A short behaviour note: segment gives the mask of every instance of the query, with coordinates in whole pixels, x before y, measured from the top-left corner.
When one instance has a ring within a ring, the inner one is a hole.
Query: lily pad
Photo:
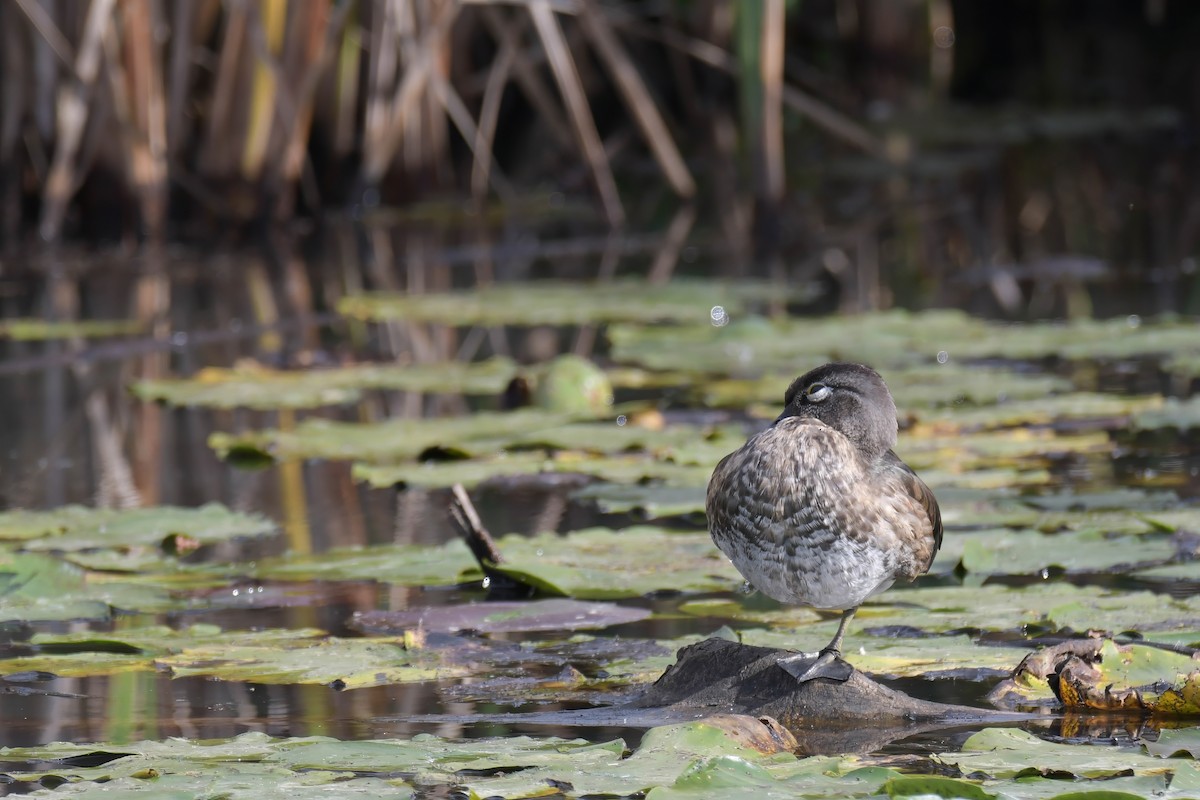
[[[469,489],[484,482],[526,476],[582,475],[620,483],[654,480],[664,485],[705,486],[711,472],[710,466],[681,464],[645,455],[629,455],[601,456],[572,452],[516,451],[489,458],[398,464],[354,463],[351,473],[355,479],[380,488],[402,485],[412,487],[447,487],[459,482]]]
[[[1188,655],[1162,649],[1137,645],[1118,646],[1111,640],[1104,640],[1093,658],[1069,657],[1060,667],[1053,689],[1065,706],[1115,711],[1149,712],[1161,715],[1193,717],[1200,715],[1200,662]]]
[[[507,413],[479,413],[464,417],[396,419],[378,423],[353,423],[316,419],[305,420],[289,431],[264,431],[236,434],[216,433],[209,437],[209,443],[223,458],[254,453],[279,461],[306,459],[357,460],[372,462],[387,462],[413,458],[435,447],[460,453],[471,452],[471,443],[483,440],[496,440],[551,428],[568,421],[567,417],[538,410],[520,410]],[[496,445],[488,444],[479,449],[495,453]]]
[[[294,371],[275,370],[252,362],[244,362],[231,369],[211,367],[201,370],[192,378],[147,380],[134,383],[130,388],[137,397],[177,406],[199,406],[220,408],[295,409],[344,404],[357,401],[364,390],[374,389],[490,395],[498,395],[517,372],[515,363],[502,357],[474,363],[448,362],[429,364],[367,364],[325,369]]]
[[[549,594],[585,599],[615,599],[636,597],[658,592],[698,592],[728,589],[741,583],[742,578],[715,546],[707,533],[678,533],[647,526],[636,526],[619,531],[597,528],[576,531],[567,536],[542,535],[531,538],[513,535],[502,538],[497,545],[506,560],[494,569]]]
[[[1115,748],[1108,746],[1073,745],[1048,742],[1022,730],[1010,728],[989,728],[973,734],[964,742],[961,753],[945,753],[935,756],[935,760],[948,767],[956,767],[964,773],[985,775],[992,778],[1036,777],[1040,775],[1071,775],[1079,778],[1096,779],[1113,778],[1132,772],[1137,775],[1163,774],[1172,771],[1171,763],[1142,753],[1136,747]]]
[[[385,633],[394,635],[408,629],[456,632],[466,630],[487,633],[596,629],[643,620],[651,616],[651,612],[645,609],[608,603],[584,602],[560,598],[521,602],[492,602],[430,607],[400,611],[378,611],[356,612],[350,623],[354,629],[376,634]]]
[[[290,554],[258,560],[253,570],[253,577],[262,580],[372,580],[395,585],[451,585],[467,579],[468,574],[481,577],[477,563],[460,539],[438,546],[402,545],[392,544],[358,548],[337,548],[318,554]]]
[[[145,325],[137,320],[86,320],[54,321],[32,318],[11,318],[0,322],[0,337],[21,341],[32,341],[105,338],[110,337],[136,335],[144,330]]]
[[[255,537],[274,533],[274,523],[260,516],[231,511],[218,504],[209,504],[198,508],[160,507],[121,510],[113,509],[91,509],[78,506],[68,506],[52,511],[13,511],[0,513],[0,539],[21,541],[23,549],[67,551],[117,547],[158,546],[169,536],[182,536],[206,544],[242,537]]]
[[[0,550],[0,622],[25,621],[106,620],[115,610],[157,612],[178,608],[181,604],[160,588],[115,581],[96,581],[95,576],[55,558],[37,553],[7,553]]]
[[[396,320],[437,322],[460,326],[477,325],[578,325],[607,322],[711,321],[713,308],[720,306],[727,315],[738,315],[752,303],[807,296],[808,289],[753,280],[731,282],[676,280],[660,285],[625,280],[591,284],[544,281],[496,285],[473,290],[423,294],[368,294],[343,298],[338,305],[338,312],[353,318],[374,321]]]
[[[1033,530],[995,529],[956,534],[962,549],[960,564],[965,571],[991,575],[1034,575],[1049,569],[1060,569],[1069,573],[1114,572],[1165,562],[1176,556],[1176,545],[1166,536],[1108,536],[1090,531],[1046,534]]]
[[[436,650],[405,648],[405,637],[336,638],[314,629],[224,631],[212,625],[198,625],[178,630],[161,627],[137,628],[110,633],[39,634],[31,641],[43,654],[9,660],[6,664],[14,670],[42,670],[64,676],[105,674],[136,669],[169,669],[175,677],[202,675],[225,680],[275,684],[335,684],[339,688],[353,688],[467,675],[467,669],[446,662]],[[115,652],[126,657],[93,664],[96,655]]]

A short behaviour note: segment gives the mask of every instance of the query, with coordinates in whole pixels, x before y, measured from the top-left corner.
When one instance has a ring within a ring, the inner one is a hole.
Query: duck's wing
[[[923,508],[931,526],[935,545],[931,551],[929,561],[926,565],[926,570],[932,565],[933,559],[942,544],[943,534],[943,524],[939,505],[932,491],[910,466],[901,460],[893,451],[889,450],[883,457],[883,464],[893,475],[909,495]]]

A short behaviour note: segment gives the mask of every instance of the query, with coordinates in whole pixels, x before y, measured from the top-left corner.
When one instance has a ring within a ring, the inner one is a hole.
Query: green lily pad
[[[668,456],[681,463],[691,463],[697,441],[703,441],[706,464],[711,453],[725,454],[741,444],[744,438],[731,427],[711,429],[682,425],[656,430],[615,421],[567,423],[567,416],[534,410],[524,410],[507,413],[479,413],[467,417],[393,420],[379,423],[349,423],[309,419],[290,431],[267,431],[235,435],[213,434],[209,442],[223,457],[252,450],[281,461],[309,458],[342,459],[378,464],[402,461],[436,449],[459,458],[493,456],[507,450],[572,450],[610,454],[640,450]]]
[[[584,602],[561,598],[543,600],[475,603],[417,608],[400,611],[378,611],[356,612],[350,623],[353,629],[371,633],[395,635],[409,629],[456,632],[465,630],[487,633],[596,629],[643,620],[651,616],[650,610],[610,603]]]
[[[1143,740],[1142,745],[1149,753],[1164,758],[1168,758],[1183,754],[1200,760],[1200,728],[1194,728],[1178,730],[1163,728],[1155,741]]]
[[[67,551],[119,547],[160,546],[167,536],[183,536],[205,544],[243,537],[263,536],[275,532],[274,523],[260,516],[231,511],[218,504],[209,504],[198,508],[158,507],[138,509],[91,509],[78,506],[68,506],[52,511],[13,511],[0,513],[0,540],[21,540],[23,549]]]
[[[325,637],[307,641],[299,638],[280,643],[231,645],[219,644],[190,646],[178,653],[156,659],[156,665],[170,669],[174,677],[205,676],[223,680],[273,684],[322,684],[344,689],[455,678],[470,674],[465,667],[445,663],[437,654],[422,649],[408,650],[403,637],[350,639]]]
[[[212,625],[198,625],[178,630],[161,627],[137,628],[110,633],[37,634],[32,641],[43,654],[9,660],[5,666],[12,671],[42,670],[65,676],[105,674],[136,669],[169,669],[175,677],[202,675],[225,680],[275,684],[335,684],[341,689],[454,677],[468,674],[465,668],[447,663],[436,650],[406,649],[404,637],[336,638],[314,629],[224,631]],[[96,653],[109,654],[115,652],[126,657],[93,664]]]
[[[1169,762],[1142,753],[1135,747],[1116,748],[1109,746],[1071,745],[1045,741],[1025,731],[1009,728],[988,728],[973,734],[964,742],[961,753],[945,753],[935,756],[935,760],[949,767],[956,767],[964,773],[986,775],[992,778],[1014,778],[1055,773],[1091,779],[1115,778],[1132,770],[1137,775],[1163,774],[1173,769]]]
[[[477,363],[448,362],[429,364],[366,364],[335,368],[298,371],[281,371],[254,364],[242,364],[231,369],[209,367],[186,379],[164,379],[140,381],[130,387],[137,397],[177,406],[199,406],[220,408],[295,409],[350,403],[358,400],[363,390],[375,389],[491,395],[499,394],[517,372],[516,364],[507,359],[495,358]]]
[[[741,583],[742,578],[715,546],[707,533],[678,533],[648,526],[637,526],[618,531],[598,528],[576,531],[567,536],[542,535],[531,538],[513,535],[502,538],[497,545],[505,560],[496,570],[549,594],[595,600],[629,598],[660,592],[696,592],[726,590]]]
[[[255,578],[262,580],[372,580],[395,585],[452,585],[474,576],[481,577],[477,563],[460,539],[438,546],[388,544],[361,548],[338,548],[317,554],[289,554],[259,560],[252,571]]]
[[[959,404],[973,406],[1043,398],[1049,395],[1071,391],[1073,387],[1069,381],[1053,375],[1033,374],[994,368],[934,364],[888,370],[887,383],[902,413],[916,409],[927,409]],[[705,383],[700,391],[700,398],[704,406],[723,408],[741,408],[754,403],[782,403],[784,391],[796,376],[794,372],[773,372],[757,378],[715,380]]]
[[[34,341],[76,339],[89,339],[136,335],[145,329],[145,324],[137,320],[89,320],[53,321],[31,318],[11,318],[0,322],[0,337],[21,341]]]
[[[423,294],[368,294],[343,298],[338,305],[338,312],[353,318],[374,321],[398,320],[436,322],[460,326],[479,325],[578,325],[607,322],[710,322],[713,307],[721,306],[728,315],[740,315],[750,303],[807,296],[808,289],[751,280],[732,282],[676,280],[660,285],[625,280],[591,284],[544,281],[496,285],[473,290]]]
[[[669,483],[643,484],[599,483],[588,486],[574,492],[571,496],[577,500],[594,503],[601,512],[610,514],[635,512],[649,519],[704,513],[705,509],[706,490],[698,481],[693,485],[676,486]],[[703,467],[695,473],[698,480],[707,468]]]
[[[380,489],[400,485],[412,487],[446,487],[459,482],[469,489],[483,482],[523,476],[552,475],[583,475],[620,483],[654,480],[666,485],[705,486],[711,473],[710,466],[681,464],[644,455],[597,456],[575,452],[546,453],[541,451],[518,451],[500,454],[492,458],[397,464],[355,463],[352,468],[353,478]]]
[[[25,621],[105,620],[111,616],[114,609],[129,611],[160,612],[178,608],[181,604],[160,588],[124,582],[98,580],[96,576],[50,556],[33,553],[11,553],[0,551],[0,622]]]
[[[1045,425],[1066,421],[1088,421],[1099,427],[1123,427],[1130,418],[1163,405],[1162,397],[1138,397],[1082,392],[1075,392],[1036,399],[1007,402],[989,406],[944,408],[929,412],[921,418],[948,429],[991,429],[1027,425]]]
[[[994,529],[959,533],[954,537],[962,550],[960,564],[965,571],[991,575],[1033,575],[1052,568],[1074,573],[1126,571],[1132,568],[1168,561],[1175,556],[1176,548],[1168,536],[1108,536],[1091,531],[1079,532],[1074,531],[1046,534],[1033,530]]]
[[[1168,398],[1158,407],[1144,409],[1135,414],[1131,421],[1131,427],[1135,430],[1170,429],[1185,431],[1200,428],[1200,396],[1187,399]]]

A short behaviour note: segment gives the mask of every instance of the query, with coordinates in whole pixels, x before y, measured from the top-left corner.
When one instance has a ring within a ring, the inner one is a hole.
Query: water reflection
[[[381,359],[421,363],[496,354],[530,358],[566,351],[603,355],[598,326],[457,329],[406,322],[385,323],[375,336],[364,324],[327,314],[340,296],[370,288],[420,293],[460,286],[549,277],[608,281],[628,271],[663,282],[678,271],[730,275],[753,271],[744,262],[722,263],[723,249],[690,245],[695,214],[678,213],[662,235],[601,236],[540,243],[516,231],[497,244],[375,227],[334,226],[302,246],[290,239],[274,240],[267,255],[150,251],[130,255],[41,254],[5,280],[0,300],[6,317],[37,316],[52,320],[135,319],[142,336],[106,342],[0,340],[0,415],[15,422],[0,428],[0,503],[7,508],[48,508],[70,503],[121,507],[158,504],[193,506],[214,501],[279,520],[283,533],[272,540],[215,545],[193,556],[217,564],[371,544],[439,544],[452,538],[445,491],[371,489],[352,480],[348,463],[292,462],[252,472],[219,460],[206,442],[213,432],[295,427],[310,416],[363,421],[457,413],[479,404],[461,396],[375,390],[354,405],[301,412],[167,408],[137,401],[125,390],[131,381],[233,365],[244,358],[287,367]],[[516,730],[637,740],[639,732],[614,724],[504,726],[485,716],[532,706],[485,702],[456,682],[428,682],[340,692],[328,687],[259,685],[135,672],[104,677],[61,678],[46,688],[84,698],[0,694],[0,746],[31,745],[58,739],[118,742],[172,736],[213,739],[255,730],[274,735],[327,735],[347,739],[406,736],[423,730],[449,736],[502,734]],[[344,636],[353,612],[481,600],[482,587],[422,590],[349,582],[236,584],[201,593],[206,608],[147,621],[175,626],[209,622],[230,629],[317,627]],[[1067,456],[1051,468],[1058,485],[1093,488],[1127,485],[1168,486],[1186,498],[1200,494],[1200,446],[1193,440],[1138,436],[1123,442],[1118,455]],[[569,498],[576,482],[496,483],[473,492],[485,526],[495,532],[563,531],[630,521]],[[1192,387],[1171,386],[1159,366],[1146,360],[1113,367],[1044,365],[1047,370],[1068,369],[1077,388],[1112,392],[1186,394]],[[812,300],[811,308],[877,306],[881,292],[872,230],[856,241],[863,270],[832,276],[853,290]],[[609,635],[662,638],[712,633],[712,619],[665,615],[610,631]],[[979,705],[986,690],[978,681],[918,681],[903,686],[928,699]],[[812,265],[775,265],[784,280],[808,280]],[[726,309],[716,304],[709,312],[714,327],[730,323]],[[566,702],[537,704],[540,712],[572,708]],[[668,613],[673,599],[653,598],[646,602]]]

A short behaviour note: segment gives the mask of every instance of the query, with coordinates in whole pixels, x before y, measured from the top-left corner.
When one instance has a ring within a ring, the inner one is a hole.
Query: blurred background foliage
[[[1021,309],[1018,284],[1031,276],[1068,283],[1102,278],[1153,287],[1160,310],[1200,309],[1194,262],[1200,225],[1194,130],[1200,87],[1194,46],[1200,9],[1185,0],[976,3],[968,0],[657,0],[625,3],[594,0],[88,0],[14,0],[0,5],[0,241],[8,249],[36,240],[228,241],[295,222],[422,211],[427,217],[466,214],[480,221],[545,216],[568,199],[605,226],[705,228],[721,239],[734,263],[762,265],[781,257],[808,262],[809,271],[856,275],[845,293],[854,308],[947,301],[930,288],[951,282],[986,287],[1004,312]],[[1091,312],[1090,304],[1068,293],[1067,312]]]

